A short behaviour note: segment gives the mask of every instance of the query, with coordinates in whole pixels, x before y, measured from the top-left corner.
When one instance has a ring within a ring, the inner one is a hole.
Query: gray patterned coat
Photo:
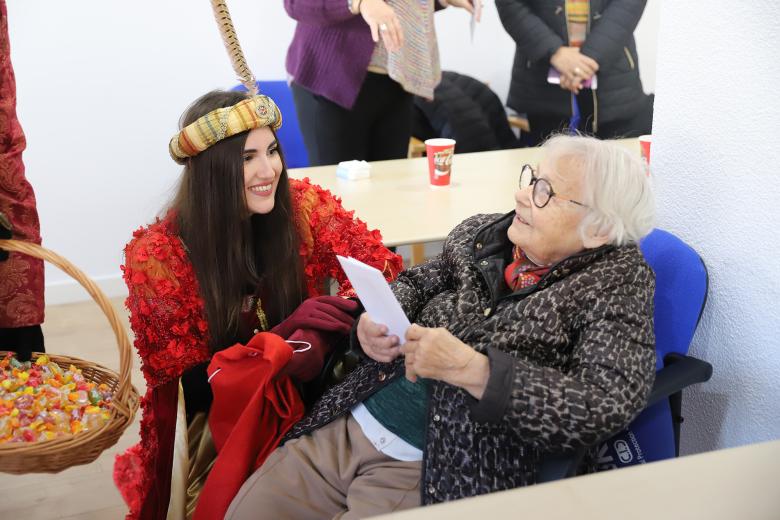
[[[445,327],[462,341],[489,356],[491,373],[484,396],[479,402],[462,389],[438,381],[431,384],[421,488],[423,505],[497,491],[534,483],[539,454],[593,445],[624,428],[644,406],[654,379],[655,356],[653,326],[654,276],[636,245],[586,251],[555,264],[534,288],[510,293],[503,281],[503,269],[511,258],[512,245],[505,235],[515,212],[505,215],[479,215],[466,220],[450,233],[438,258],[403,272],[392,288],[411,321],[430,327]],[[326,392],[307,415],[293,428],[287,438],[300,436],[335,419],[405,372],[402,359],[386,364],[364,359],[345,381]]]

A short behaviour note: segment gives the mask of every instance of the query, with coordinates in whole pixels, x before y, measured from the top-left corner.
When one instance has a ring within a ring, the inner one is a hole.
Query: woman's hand
[[[579,94],[579,93],[582,88],[582,82],[579,78],[562,75],[561,74],[559,87],[564,90],[567,90],[575,94]]]
[[[349,334],[354,323],[354,314],[359,306],[356,302],[336,296],[321,296],[310,298],[301,303],[287,318],[269,331],[287,340],[297,329],[310,329],[343,334]]]
[[[458,7],[464,9],[470,13],[470,14],[474,14],[475,10],[475,2],[480,2],[483,0],[446,0],[446,2],[440,2],[444,5]],[[481,8],[476,10],[476,21],[479,22],[481,21]]]
[[[562,46],[550,57],[550,63],[555,69],[559,71],[561,77],[560,86],[563,89],[568,90],[576,94],[582,87],[582,82],[590,78],[598,71],[599,67],[598,63],[588,56],[581,54],[579,48],[575,47]]]
[[[395,335],[387,336],[388,329],[386,325],[374,323],[367,314],[365,312],[360,316],[357,328],[357,336],[363,350],[367,356],[376,361],[387,363],[396,359],[400,354],[399,338]]]
[[[406,332],[406,342],[400,349],[405,354],[406,378],[415,383],[418,376],[442,381],[463,388],[478,399],[482,398],[489,376],[489,365],[487,356],[481,354],[455,337],[444,328],[428,328],[413,324]]]
[[[382,40],[388,52],[394,52],[400,49],[403,44],[403,31],[394,10],[383,0],[361,0],[359,11],[370,28],[372,36],[374,42],[378,42],[381,33]]]

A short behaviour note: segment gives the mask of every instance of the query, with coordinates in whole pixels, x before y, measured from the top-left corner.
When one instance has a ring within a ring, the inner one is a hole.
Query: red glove
[[[300,382],[308,382],[318,376],[322,369],[325,358],[335,344],[335,335],[311,329],[298,329],[287,340],[290,347],[294,350],[291,360],[281,369],[280,374],[285,374]]]
[[[345,335],[350,333],[355,319],[353,315],[358,309],[358,303],[354,301],[335,296],[320,296],[305,300],[289,317],[274,327],[269,331],[286,339],[290,339],[291,335],[299,329],[307,329],[328,332],[334,332]]]

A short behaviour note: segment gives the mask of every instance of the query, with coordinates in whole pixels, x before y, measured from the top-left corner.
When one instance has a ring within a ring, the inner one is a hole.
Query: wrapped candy
[[[110,419],[113,394],[107,385],[88,381],[77,366],[71,365],[65,371],[45,355],[41,355],[33,362],[21,362],[11,355],[0,359],[0,442],[40,442],[99,428]]]

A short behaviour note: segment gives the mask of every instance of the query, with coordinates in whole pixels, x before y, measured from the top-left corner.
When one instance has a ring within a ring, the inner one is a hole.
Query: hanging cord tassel
[[[227,6],[225,0],[211,0],[215,18],[234,70],[242,83],[253,96],[258,94],[255,78],[250,69],[247,63],[242,50]]]

